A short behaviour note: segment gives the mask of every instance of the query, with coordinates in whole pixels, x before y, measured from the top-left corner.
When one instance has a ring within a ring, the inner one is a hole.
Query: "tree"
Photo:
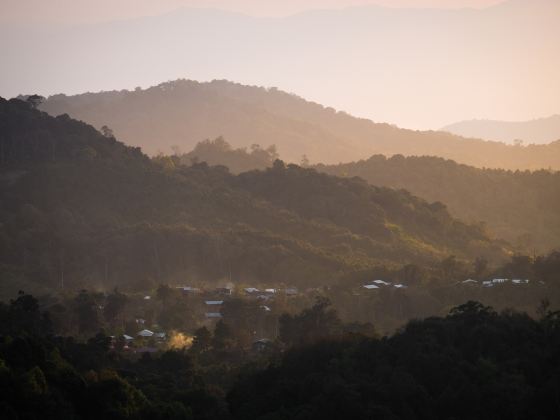
[[[103,312],[105,318],[110,324],[115,324],[118,319],[123,313],[126,306],[127,300],[127,296],[119,292],[117,288],[115,288],[114,292],[107,297],[105,306]]]
[[[327,299],[322,297],[318,297],[314,305],[310,308],[304,310],[299,314],[294,316],[287,314],[280,316],[280,339],[286,344],[299,346],[316,342],[322,339],[329,338],[339,335],[341,331],[341,322],[336,311],[330,307],[332,303]]]
[[[168,285],[160,284],[156,292],[156,296],[158,300],[159,300],[165,305],[167,305],[174,294],[174,290],[170,287]]]
[[[52,333],[52,324],[49,317],[45,314],[40,312],[38,300],[31,295],[27,294],[23,291],[19,291],[18,296],[15,300],[11,300],[7,315],[7,319],[2,320],[2,325],[0,327],[0,332],[4,331],[9,333],[17,331],[18,333],[25,332],[39,336],[44,336]]]
[[[419,266],[415,264],[406,264],[401,270],[401,275],[403,282],[409,285],[416,285],[420,283],[425,278],[425,273],[423,269]]]
[[[212,336],[210,331],[205,327],[201,327],[195,331],[193,342],[191,349],[194,353],[198,353],[198,354],[202,353],[206,351],[210,348]]]
[[[223,320],[219,320],[216,324],[213,337],[212,344],[213,348],[217,350],[225,350],[232,346],[234,339],[231,329]]]
[[[482,257],[477,257],[474,262],[473,264],[474,274],[475,278],[479,279],[483,278],[483,277],[487,271],[488,267],[488,260]]]
[[[26,101],[33,109],[37,109],[45,100],[46,99],[42,96],[35,94],[27,97]]]
[[[82,334],[86,334],[98,331],[101,325],[98,314],[98,306],[92,294],[86,290],[82,290],[74,299],[74,312],[77,318],[78,324],[78,331]]]
[[[445,280],[455,280],[458,273],[459,264],[455,256],[452,255],[442,260],[440,264]]]
[[[495,311],[491,307],[483,305],[482,303],[475,301],[469,301],[463,304],[451,309],[450,313],[450,317],[462,317],[468,319],[475,319],[480,320],[485,318],[492,317],[497,315]]]
[[[106,125],[105,125],[101,127],[101,132],[103,135],[104,136],[108,138],[114,138],[114,134],[113,130]]]

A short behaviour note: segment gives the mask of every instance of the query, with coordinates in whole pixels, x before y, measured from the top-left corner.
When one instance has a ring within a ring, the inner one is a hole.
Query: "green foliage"
[[[210,281],[226,278],[308,286],[332,283],[345,274],[381,264],[423,264],[441,259],[452,252],[463,260],[484,254],[488,258],[500,258],[504,251],[478,228],[454,220],[444,209],[427,203],[405,192],[373,187],[358,179],[341,179],[276,161],[270,169],[233,175],[222,167],[211,167],[204,163],[182,166],[176,157],[150,160],[137,149],[128,147],[82,123],[63,117],[53,118],[18,100],[1,101],[0,213],[3,221],[0,227],[0,272],[10,281],[2,282],[1,293],[13,295],[15,285],[26,284],[27,290],[91,289],[93,285],[106,289],[145,290],[164,283],[176,284],[189,277]],[[103,315],[117,322],[119,305],[114,301]],[[95,317],[84,312],[87,305],[78,305],[82,319]],[[222,140],[206,146],[229,148]],[[83,332],[94,329],[96,322],[90,319],[92,328],[82,324]],[[251,154],[261,155],[262,150],[254,146]],[[177,320],[167,319],[167,325],[177,325]],[[267,150],[268,159],[275,156],[274,150]]]
[[[480,169],[440,158],[424,156],[420,157],[396,155],[389,158],[379,155],[375,155],[366,160],[336,165],[317,165],[316,169],[334,175],[346,177],[360,177],[374,185],[408,190],[412,193],[429,201],[445,203],[451,214],[465,221],[482,222],[491,233],[510,242],[525,252],[541,251],[546,252],[560,244],[560,173],[548,170],[524,171],[509,171],[494,169]]]
[[[300,314],[293,316],[286,314],[282,315],[280,319],[280,339],[285,343],[291,346],[301,346],[316,342],[322,339],[332,338],[340,335],[342,329],[341,322],[335,310],[328,307],[332,304],[326,299],[322,298],[318,298],[314,305],[310,308],[305,310]]]
[[[188,165],[199,162],[205,162],[211,165],[221,165],[225,166],[232,172],[237,174],[251,170],[262,169],[272,166],[273,163],[279,156],[274,145],[264,149],[258,144],[252,145],[249,153],[246,148],[234,149],[221,136],[213,141],[207,140],[198,143],[191,152],[179,156],[180,163]]]
[[[407,418],[426,419],[443,418],[466,419],[525,419],[532,418],[553,419],[560,415],[557,402],[560,379],[560,356],[557,350],[560,330],[545,332],[546,322],[533,320],[521,313],[509,312],[498,314],[477,302],[470,302],[455,309],[446,318],[433,318],[409,323],[402,331],[389,338],[323,342],[288,352],[279,363],[239,380],[227,396],[234,418],[315,419],[347,418],[358,419],[380,418],[385,419]]]

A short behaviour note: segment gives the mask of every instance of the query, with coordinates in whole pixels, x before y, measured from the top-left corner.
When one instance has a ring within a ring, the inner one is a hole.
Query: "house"
[[[383,280],[374,280],[373,283],[378,285],[387,286],[391,285],[392,284],[391,282],[387,282]]]
[[[263,338],[255,341],[252,346],[253,350],[259,352],[260,352],[264,351],[273,346],[273,341],[269,339],[265,338]]]
[[[202,291],[198,288],[197,288],[189,286],[180,286],[176,288],[181,290],[183,294],[194,294],[199,293]]]
[[[266,312],[271,312],[271,308],[265,305],[260,306],[260,309],[262,309]]]
[[[152,337],[154,334],[155,333],[147,329],[145,329],[137,333],[137,336],[144,337]]]
[[[376,285],[372,284],[368,285],[364,285],[363,288],[368,289],[368,290],[379,289],[380,287]]]
[[[503,278],[496,278],[492,280],[492,283],[497,284],[501,284],[505,283],[510,280]]]
[[[165,340],[166,336],[166,333],[164,332],[159,332],[154,334],[154,338],[158,339],[159,340]]]
[[[219,288],[215,288],[217,289],[215,290],[216,294],[224,296],[228,296],[232,295],[233,291],[233,287],[223,287]]]
[[[265,288],[265,293],[271,295],[276,294],[277,290],[278,289],[271,288],[267,288],[266,290]]]
[[[209,312],[204,314],[207,319],[215,319],[222,318],[222,314],[218,312]]]
[[[223,304],[225,302],[222,300],[209,300],[205,301],[205,304],[211,306],[218,306]]]
[[[288,288],[285,290],[285,294],[289,296],[294,296],[298,294],[298,289],[293,287],[292,288]]]
[[[493,285],[495,284],[491,281],[483,281],[482,284],[482,286],[487,288],[495,286]]]
[[[247,287],[249,288],[244,288],[244,291],[248,294],[253,294],[259,292],[259,289],[257,288],[251,287]]]
[[[462,280],[462,284],[476,284],[478,283],[477,280],[472,279],[468,279],[463,281]]]
[[[395,284],[394,287],[398,289],[403,289],[408,288],[408,286],[403,284]]]
[[[147,295],[142,299],[147,300],[151,300],[151,296]]]
[[[512,283],[515,284],[527,284],[529,283],[529,279],[512,279]]]
[[[135,318],[135,322],[140,325],[144,325],[146,321],[144,319],[140,318],[136,319]]]
[[[126,343],[130,342],[134,340],[134,338],[128,335],[124,334],[122,335],[124,336],[122,336]]]

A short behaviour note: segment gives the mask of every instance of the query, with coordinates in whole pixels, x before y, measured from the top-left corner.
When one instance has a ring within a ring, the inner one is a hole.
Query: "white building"
[[[138,336],[143,337],[152,337],[154,334],[155,333],[149,330],[145,329],[137,333]]]

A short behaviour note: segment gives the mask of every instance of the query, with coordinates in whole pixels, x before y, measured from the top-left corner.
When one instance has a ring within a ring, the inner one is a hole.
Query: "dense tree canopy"
[[[228,277],[237,280],[313,285],[331,283],[345,273],[381,264],[425,263],[437,261],[452,252],[463,260],[483,255],[489,258],[502,258],[504,245],[491,241],[479,227],[465,224],[451,217],[442,205],[428,203],[405,192],[369,186],[359,179],[341,179],[278,161],[270,169],[233,176],[223,167],[211,167],[204,163],[184,166],[178,156],[156,158],[152,162],[137,149],[125,146],[110,135],[103,135],[87,125],[64,116],[53,118],[18,100],[1,101],[0,211],[3,222],[0,226],[0,268],[5,275],[2,287],[9,295],[19,289],[88,288],[92,283],[109,289],[122,286],[138,290],[150,288],[159,283],[174,283],[189,278],[212,280]]]
[[[389,158],[379,155],[374,155],[368,159],[340,165],[318,165],[316,169],[333,175],[345,177],[360,177],[373,185],[377,185],[406,190],[429,201],[438,201],[444,203],[452,214],[462,220],[484,222],[491,233],[510,242],[525,252],[539,251],[544,252],[560,246],[560,173],[547,170],[529,171],[510,171],[490,169],[479,169],[434,157],[405,157],[398,155]]]

